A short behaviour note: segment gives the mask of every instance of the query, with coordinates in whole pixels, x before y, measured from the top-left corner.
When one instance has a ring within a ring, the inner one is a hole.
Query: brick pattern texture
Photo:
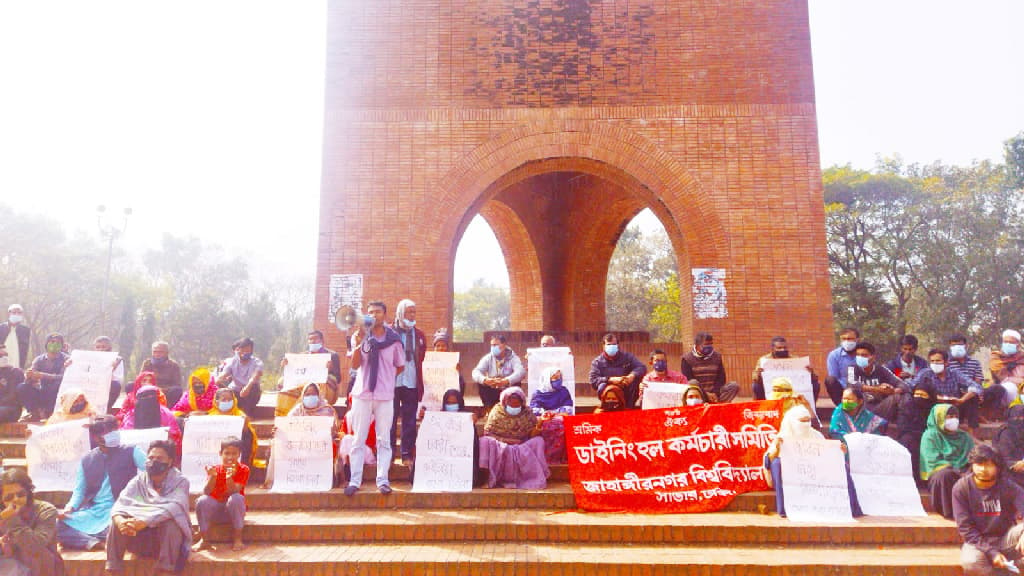
[[[750,361],[766,351],[771,336],[782,334],[820,366],[833,341],[811,58],[806,0],[387,0],[333,0],[328,5],[324,147],[315,323],[334,348],[345,349],[344,336],[326,324],[330,274],[363,273],[365,300],[383,299],[391,306],[407,296],[418,303],[418,325],[428,332],[452,322],[453,259],[466,225],[481,213],[497,234],[510,273],[513,329],[598,333],[606,328],[604,295],[609,258],[624,227],[643,208],[650,207],[664,225],[675,250],[683,288],[682,310],[689,311],[690,268],[726,268],[729,318],[697,320],[685,312],[681,321],[685,342],[696,330],[711,330],[748,373]]]

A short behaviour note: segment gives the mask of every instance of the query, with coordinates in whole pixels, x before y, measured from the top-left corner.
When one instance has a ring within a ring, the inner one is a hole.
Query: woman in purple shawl
[[[480,466],[488,469],[488,487],[544,489],[550,472],[544,453],[544,440],[539,437],[540,431],[537,419],[531,410],[526,407],[526,397],[522,389],[513,385],[502,392],[498,404],[491,409],[484,430],[486,435],[480,439]]]
[[[545,456],[548,464],[562,464],[567,462],[563,416],[574,414],[574,403],[573,398],[569,391],[563,384],[562,373],[558,367],[548,367],[542,371],[537,390],[532,395],[530,401],[530,407],[540,420],[541,435],[545,445]]]

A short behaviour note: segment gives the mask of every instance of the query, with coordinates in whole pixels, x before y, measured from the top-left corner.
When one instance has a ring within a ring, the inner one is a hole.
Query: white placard
[[[328,416],[289,416],[275,418],[275,433],[273,442],[274,472],[272,491],[291,493],[325,492],[331,489],[333,484],[333,470],[332,427],[335,420]]]
[[[69,491],[74,488],[80,462],[90,449],[90,441],[86,418],[43,426],[29,426],[30,435],[26,441],[25,449],[28,473],[32,480],[36,491]]]
[[[883,516],[926,516],[913,475],[910,452],[895,440],[886,436],[860,433],[851,433],[844,436],[848,449],[851,475],[857,494],[859,504],[864,514]]]
[[[71,355],[72,362],[65,370],[57,397],[58,404],[61,393],[68,389],[80,389],[97,414],[103,414],[107,413],[112,375],[117,356],[116,352],[108,352],[84,350],[72,350]],[[60,408],[55,404],[55,412]]]
[[[561,371],[563,386],[568,389],[573,400],[573,414],[575,410],[575,397],[576,387],[574,358],[569,347],[543,347],[541,348],[528,348],[527,353],[527,369],[528,392],[530,396],[538,390],[543,371],[550,367],[556,367]]]
[[[814,407],[816,400],[814,396],[811,381],[811,374],[807,368],[810,364],[808,356],[789,358],[765,358],[760,361],[760,367],[763,368],[762,379],[767,397],[771,395],[771,383],[774,378],[781,377],[787,378],[792,382],[794,394],[803,396]],[[811,410],[813,417],[817,422],[818,418],[815,410]]]
[[[284,355],[288,362],[282,371],[283,389],[287,390],[312,383],[323,384],[327,382],[328,376],[328,365],[332,356],[328,354],[293,354],[289,353]]]
[[[191,417],[186,422],[182,442],[182,474],[188,479],[191,493],[201,493],[207,481],[206,467],[221,464],[220,450],[221,442],[229,436],[241,438],[244,421],[243,416],[205,415]]]
[[[426,413],[418,433],[416,445],[416,465],[413,492],[468,492],[472,490],[474,472],[473,467],[474,437],[472,415],[468,413],[458,413],[431,411]]]
[[[647,382],[643,391],[642,410],[669,408],[681,406],[685,404],[683,396],[688,386],[683,384],[667,382]]]
[[[424,395],[421,403],[429,411],[440,410],[444,393],[451,389],[459,390],[459,374],[453,366],[425,360],[422,365],[424,388]]]
[[[124,429],[119,432],[121,446],[135,446],[141,448],[143,452],[147,451],[150,443],[157,440],[168,440],[168,428],[164,427],[156,427],[158,428],[140,429]]]
[[[454,368],[460,363],[460,352],[450,352],[430,351],[426,351],[424,361],[427,362],[433,362]]]
[[[801,522],[853,522],[847,485],[846,466],[840,440],[810,439],[789,439],[784,440],[781,446],[781,465],[785,512],[790,520]]]

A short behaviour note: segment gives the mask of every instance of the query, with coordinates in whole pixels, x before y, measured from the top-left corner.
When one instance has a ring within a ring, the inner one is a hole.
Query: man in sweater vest
[[[734,382],[726,382],[726,375],[722,355],[714,349],[713,334],[706,332],[698,332],[695,336],[692,350],[683,355],[681,361],[681,372],[689,380],[696,380],[708,399],[712,403],[729,403],[736,397],[739,391],[739,385]]]

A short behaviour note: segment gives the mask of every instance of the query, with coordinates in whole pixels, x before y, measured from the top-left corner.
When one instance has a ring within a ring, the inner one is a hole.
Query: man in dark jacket
[[[22,405],[17,396],[17,387],[26,379],[22,370],[11,364],[11,359],[5,346],[0,342],[0,423],[17,421],[22,411]]]
[[[618,386],[623,390],[627,409],[634,408],[638,395],[639,385],[646,371],[646,366],[631,353],[620,350],[616,333],[608,333],[603,338],[603,352],[594,359],[592,363],[589,377],[592,388],[601,396],[609,385]]]
[[[697,332],[694,338],[694,347],[681,357],[681,372],[690,380],[696,380],[710,403],[729,403],[738,395],[739,387],[736,382],[726,382],[726,376],[724,364],[721,353],[714,349],[713,337],[711,333],[705,332]]]
[[[28,366],[30,335],[31,331],[29,327],[24,324],[24,313],[20,304],[11,304],[8,309],[8,320],[0,324],[0,344],[5,346],[11,356],[11,363],[14,367],[25,370]]]

